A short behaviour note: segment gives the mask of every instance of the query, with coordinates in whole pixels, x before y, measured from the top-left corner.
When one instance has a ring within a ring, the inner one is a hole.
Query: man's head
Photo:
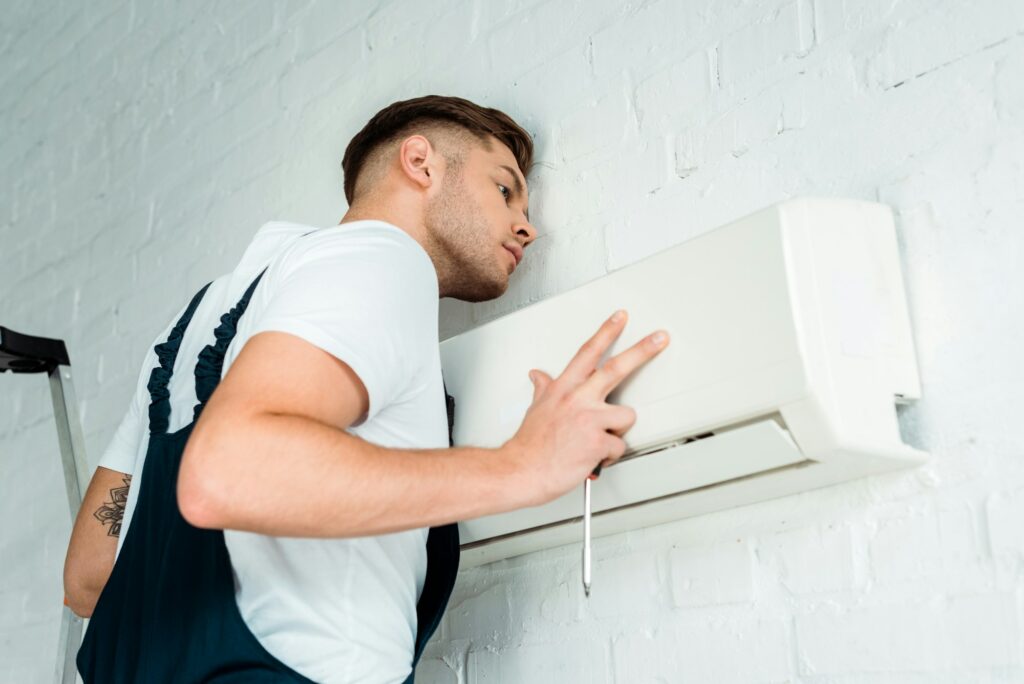
[[[476,302],[496,298],[505,292],[516,260],[506,246],[519,252],[537,236],[528,218],[528,194],[525,180],[532,163],[532,142],[528,133],[502,112],[455,97],[429,96],[394,103],[376,114],[351,141],[343,158],[345,192],[350,208],[342,222],[373,217],[396,224],[420,242],[432,260],[438,275],[440,296]]]

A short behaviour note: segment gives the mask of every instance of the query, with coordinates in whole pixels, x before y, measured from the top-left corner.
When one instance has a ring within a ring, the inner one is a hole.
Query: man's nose
[[[528,222],[522,222],[515,224],[514,229],[517,236],[521,236],[521,239],[524,238],[523,245],[527,245],[535,239],[537,235],[537,231],[535,227]]]

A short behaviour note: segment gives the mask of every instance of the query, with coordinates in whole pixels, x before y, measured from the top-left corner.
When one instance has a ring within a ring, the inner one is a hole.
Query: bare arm
[[[215,391],[186,445],[178,481],[178,501],[185,519],[200,527],[240,529],[281,536],[366,536],[452,522],[546,503],[593,476],[596,465],[613,465],[625,452],[624,434],[633,426],[637,415],[631,407],[607,404],[606,397],[621,381],[657,355],[669,343],[647,336],[598,367],[601,357],[622,331],[627,319],[623,318],[606,320],[556,380],[539,370],[533,372],[534,398],[517,433],[498,449],[463,447],[447,449],[387,449],[367,442],[343,431],[367,414],[368,400],[365,387],[348,365],[296,336],[280,332],[264,332],[251,337]]]
[[[178,483],[178,501],[184,517],[195,526],[243,530],[278,536],[343,537],[375,535],[463,520],[519,507],[524,502],[512,481],[512,464],[497,450],[471,447],[448,449],[391,449],[372,444],[344,431],[366,415],[368,399],[365,387],[348,365],[301,338],[282,332],[263,332],[250,338],[208,402],[185,448]]]
[[[65,595],[69,606],[78,616],[89,617],[112,569],[131,479],[131,475],[99,466],[93,475],[74,524],[65,562],[64,571]]]

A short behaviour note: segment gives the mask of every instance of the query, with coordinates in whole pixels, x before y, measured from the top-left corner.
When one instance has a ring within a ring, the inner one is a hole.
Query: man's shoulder
[[[436,280],[436,273],[432,260],[420,244],[404,231],[384,222],[360,222],[358,226],[341,225],[318,229],[293,241],[276,257],[271,267],[288,275],[299,269],[319,269],[343,281],[347,275],[368,279],[367,285],[386,279],[392,281],[397,279],[421,284]]]
[[[408,251],[422,251],[420,244],[406,231],[388,222],[376,220],[361,220],[353,222],[318,228],[304,235],[293,244],[298,247],[313,244],[329,244],[341,247],[378,247],[385,251],[403,250]]]

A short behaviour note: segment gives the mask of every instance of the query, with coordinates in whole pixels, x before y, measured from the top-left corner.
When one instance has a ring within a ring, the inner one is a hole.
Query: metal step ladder
[[[0,372],[25,373],[46,373],[49,381],[72,525],[76,519],[89,479],[84,446],[84,439],[72,381],[69,356],[62,340],[25,335],[0,326]],[[82,635],[84,619],[73,613],[65,602],[58,645],[55,681],[61,684],[74,684],[77,679],[76,658]]]

